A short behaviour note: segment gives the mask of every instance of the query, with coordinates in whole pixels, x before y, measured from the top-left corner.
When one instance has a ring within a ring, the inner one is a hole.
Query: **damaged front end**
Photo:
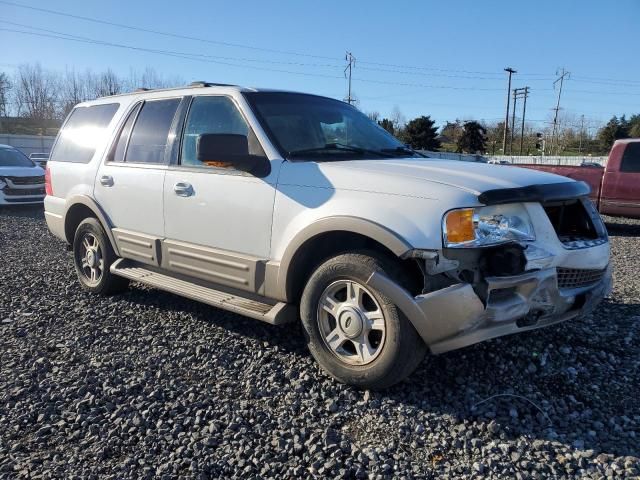
[[[603,269],[565,269],[554,267],[513,275],[484,277],[480,283],[456,283],[432,292],[413,297],[410,293],[382,274],[374,272],[367,283],[389,296],[410,320],[432,352],[441,353],[463,347],[489,339],[546,326],[589,313],[610,292],[612,279],[610,265]],[[560,287],[567,277],[565,270],[578,270],[574,277],[584,277],[583,283],[577,282],[576,286]]]
[[[611,290],[612,274],[609,262],[609,245],[605,228],[590,202],[583,198],[565,200],[551,199],[545,202],[531,202],[522,204],[535,227],[536,238],[529,241],[515,241],[483,248],[444,248],[438,251],[414,250],[406,255],[420,263],[425,278],[423,291],[417,295],[412,294],[382,274],[374,273],[367,282],[391,298],[409,319],[433,353],[442,353],[493,338],[546,326],[589,313]]]

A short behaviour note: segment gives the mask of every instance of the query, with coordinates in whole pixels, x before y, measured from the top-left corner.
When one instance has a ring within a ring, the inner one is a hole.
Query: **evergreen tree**
[[[482,125],[475,121],[469,121],[464,123],[462,134],[456,143],[458,153],[484,153],[486,149],[486,130]]]
[[[401,135],[401,140],[410,145],[413,149],[432,150],[436,150],[440,147],[440,143],[437,137],[437,127],[434,126],[435,122],[428,116],[422,116],[408,122]]]

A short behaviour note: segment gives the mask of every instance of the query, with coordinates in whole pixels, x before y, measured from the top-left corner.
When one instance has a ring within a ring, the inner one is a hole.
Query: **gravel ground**
[[[615,277],[614,295],[589,317],[525,334],[499,339],[426,360],[412,377],[386,392],[365,392],[335,383],[320,371],[306,351],[297,326],[274,327],[139,285],[114,298],[89,297],[77,285],[69,253],[48,232],[39,208],[0,209],[0,478],[172,478],[178,476],[202,478],[288,478],[297,477],[380,478],[493,477],[497,478],[576,477],[606,478],[637,477],[640,473],[640,304],[640,221],[610,219]]]

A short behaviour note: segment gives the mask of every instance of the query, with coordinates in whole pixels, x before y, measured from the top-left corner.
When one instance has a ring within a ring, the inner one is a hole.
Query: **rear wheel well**
[[[298,303],[308,279],[317,267],[329,258],[345,253],[360,251],[369,251],[397,263],[406,277],[408,286],[413,294],[419,294],[422,288],[423,278],[420,268],[416,262],[410,259],[404,260],[399,258],[389,249],[382,244],[364,235],[348,231],[331,231],[314,236],[301,245],[294,255],[287,273],[286,288],[287,297],[290,302]]]
[[[84,204],[78,203],[71,206],[67,212],[65,218],[65,236],[68,243],[72,244],[78,226],[84,219],[92,217],[97,219],[97,216],[93,210]]]

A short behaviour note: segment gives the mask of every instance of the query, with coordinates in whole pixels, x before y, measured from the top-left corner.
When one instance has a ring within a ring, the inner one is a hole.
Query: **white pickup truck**
[[[71,245],[80,284],[91,293],[112,294],[124,289],[131,280],[274,324],[302,323],[309,349],[320,365],[337,380],[365,388],[386,388],[410,374],[428,351],[437,354],[489,339],[571,319],[592,310],[610,289],[609,243],[605,227],[588,198],[589,186],[560,176],[524,169],[428,159],[409,149],[349,104],[320,96],[198,82],[184,88],[135,92],[79,104],[69,115],[55,143],[46,172],[45,214],[50,231]]]

